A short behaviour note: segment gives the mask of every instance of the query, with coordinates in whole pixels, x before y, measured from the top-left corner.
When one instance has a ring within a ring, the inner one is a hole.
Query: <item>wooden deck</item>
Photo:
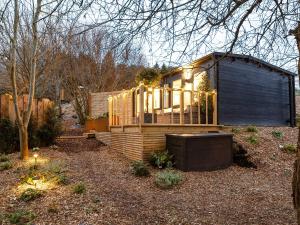
[[[109,143],[110,148],[123,154],[130,160],[147,160],[153,151],[158,151],[166,149],[166,142],[165,135],[168,134],[195,133],[202,133],[218,131],[222,130],[222,126],[216,125],[202,125],[192,124],[188,125],[170,124],[145,124],[141,125],[112,126],[110,126],[110,133],[105,132],[96,134],[96,138],[101,141],[105,143]]]

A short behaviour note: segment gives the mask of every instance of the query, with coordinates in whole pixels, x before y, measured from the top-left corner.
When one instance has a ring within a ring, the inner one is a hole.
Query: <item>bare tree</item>
[[[10,74],[11,84],[17,123],[19,131],[21,159],[27,160],[29,156],[28,143],[28,124],[31,116],[33,101],[35,94],[37,71],[37,66],[41,61],[39,57],[39,45],[42,39],[42,36],[39,29],[44,28],[47,32],[47,21],[58,21],[66,15],[69,14],[78,15],[76,8],[81,14],[81,8],[84,7],[82,1],[74,1],[70,4],[68,1],[60,0],[51,1],[45,0],[19,1],[17,0],[13,1],[9,0],[0,4],[1,10],[0,20],[1,22],[1,30],[7,39],[7,43],[2,43],[5,52],[9,53],[7,57],[2,57],[2,59],[6,65]],[[23,68],[22,72],[27,76],[28,103],[25,110],[21,112],[18,105],[18,98],[20,91],[18,88],[17,82],[20,77],[20,59],[26,59],[25,57],[20,57],[20,46],[19,41],[22,36],[27,38],[21,43],[25,44],[27,54],[27,61],[23,62]]]
[[[142,54],[132,45],[118,46],[114,46],[115,39],[107,34],[105,30],[99,29],[91,32],[87,32],[80,35],[75,35],[69,34],[66,42],[62,45],[61,52],[57,55],[57,59],[52,62],[56,67],[56,74],[58,74],[67,93],[72,97],[75,110],[79,118],[79,122],[83,124],[88,114],[88,96],[90,92],[97,92],[119,90],[133,86],[136,73],[140,70],[144,63]]]

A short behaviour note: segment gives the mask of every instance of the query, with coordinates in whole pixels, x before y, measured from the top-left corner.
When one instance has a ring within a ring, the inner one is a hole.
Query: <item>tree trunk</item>
[[[292,185],[293,191],[293,195],[292,193],[293,199],[294,207],[296,211],[297,215],[297,224],[300,225],[300,128],[299,126],[297,148],[297,152],[296,159],[294,163],[294,168]],[[299,21],[298,25],[295,30],[291,31],[291,34],[294,35],[296,40],[298,49],[299,57],[300,59],[300,23]],[[300,61],[298,61],[298,76],[300,73]]]
[[[21,126],[19,126],[19,131],[20,147],[20,158],[24,160],[28,160],[29,156],[28,139],[28,134],[27,127]]]

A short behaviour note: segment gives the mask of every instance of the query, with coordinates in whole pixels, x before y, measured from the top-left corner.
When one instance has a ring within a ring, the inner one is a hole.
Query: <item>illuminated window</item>
[[[188,80],[192,78],[192,68],[184,68],[183,71],[183,79]]]
[[[177,106],[180,105],[180,91],[173,91],[173,106]],[[180,89],[181,87],[181,79],[180,79],[173,81],[173,89]]]
[[[184,109],[187,109],[187,106],[190,105],[191,105],[191,92],[184,92]]]
[[[160,107],[160,89],[156,89],[158,88],[154,89],[154,109],[159,109]]]
[[[164,88],[165,88],[163,96],[164,98],[164,108],[169,108],[170,106],[170,91],[166,89],[170,88],[169,87],[169,84],[164,84]]]

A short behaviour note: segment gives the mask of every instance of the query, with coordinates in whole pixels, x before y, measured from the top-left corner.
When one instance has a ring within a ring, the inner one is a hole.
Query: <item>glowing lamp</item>
[[[37,163],[38,154],[36,152],[33,156],[35,160],[35,167]]]

